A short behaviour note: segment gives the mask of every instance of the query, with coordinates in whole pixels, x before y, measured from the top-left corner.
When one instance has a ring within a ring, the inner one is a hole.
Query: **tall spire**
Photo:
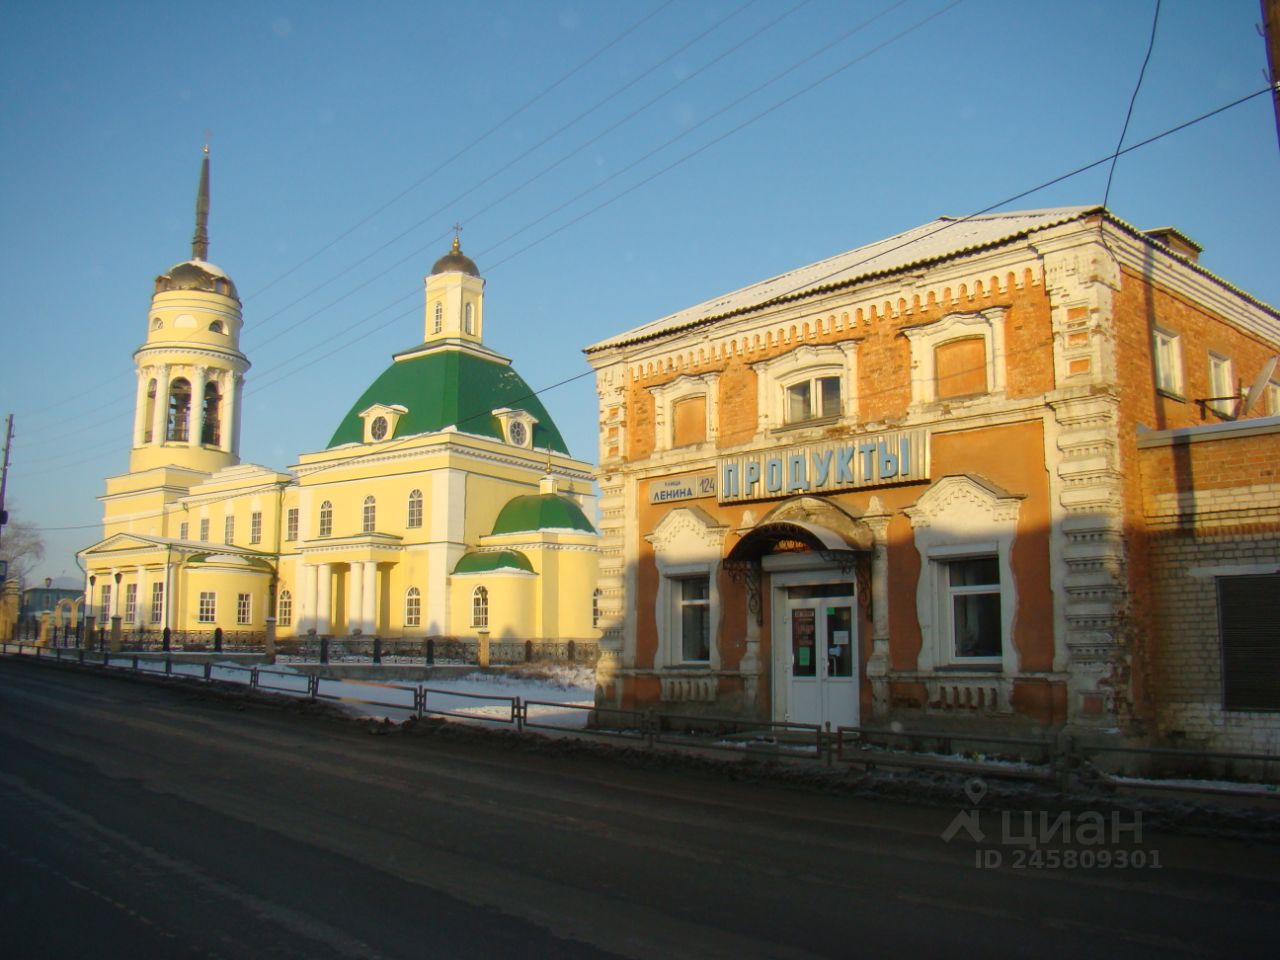
[[[204,147],[201,174],[196,204],[196,217],[195,232],[192,243],[192,259],[202,261],[207,260],[209,243],[207,228],[209,205],[209,148],[207,143]]]

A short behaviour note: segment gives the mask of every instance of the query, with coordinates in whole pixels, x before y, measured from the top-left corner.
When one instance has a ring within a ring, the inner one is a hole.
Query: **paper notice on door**
[[[832,638],[831,642],[832,646],[842,646],[849,643],[849,631],[845,630],[836,630],[832,632]]]
[[[796,649],[797,653],[798,665],[802,667],[806,667],[810,665],[811,647],[803,646]]]

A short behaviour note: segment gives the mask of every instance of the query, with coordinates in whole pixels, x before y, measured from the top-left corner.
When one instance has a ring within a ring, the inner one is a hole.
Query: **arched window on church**
[[[151,329],[157,331],[163,329],[163,320],[159,317],[153,317],[151,324]]]
[[[474,333],[473,324],[473,304],[468,302],[465,306],[464,311],[464,332],[469,335]]]
[[[318,537],[329,537],[332,533],[332,506],[331,502],[327,500],[321,503],[319,510],[319,526]]]
[[[220,442],[220,393],[216,382],[210,381],[205,385],[203,408],[203,415],[201,439],[202,444],[217,446]]]
[[[215,320],[210,323],[209,329],[211,333],[221,334],[225,333],[225,326],[222,320]]]
[[[365,498],[363,502],[362,519],[362,533],[370,533],[374,532],[376,524],[376,499],[371,495]]]
[[[277,622],[279,626],[287,627],[292,625],[292,610],[293,602],[290,590],[282,590],[279,596],[277,606]]]
[[[489,614],[488,591],[484,586],[479,586],[474,589],[472,599],[472,627],[487,629],[489,621]]]
[[[600,620],[600,602],[602,594],[601,590],[597,588],[593,593],[592,602],[592,628],[598,628]]]
[[[149,381],[146,397],[144,423],[144,430],[143,443],[152,443],[154,436],[153,429],[157,391],[157,382],[154,378]]]
[[[407,590],[405,602],[404,625],[408,627],[419,627],[421,622],[421,595],[418,587],[412,587]]]
[[[184,378],[177,378],[170,383],[168,402],[169,403],[166,440],[171,441],[184,442],[189,439],[191,396],[191,384]]]
[[[440,333],[442,329],[443,310],[441,302],[437,301],[434,306],[433,333]]]
[[[407,522],[407,528],[421,528],[423,520],[423,495],[421,490],[415,489],[410,492],[408,499]]]

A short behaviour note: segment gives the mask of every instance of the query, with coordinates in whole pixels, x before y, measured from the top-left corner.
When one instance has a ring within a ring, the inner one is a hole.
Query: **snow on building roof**
[[[650,339],[695,325],[764,306],[772,302],[796,298],[826,288],[837,287],[990,247],[1039,230],[1065,223],[1104,209],[1099,205],[1086,205],[977,215],[963,218],[943,217],[904,232],[724,294],[587,347],[587,353]]]

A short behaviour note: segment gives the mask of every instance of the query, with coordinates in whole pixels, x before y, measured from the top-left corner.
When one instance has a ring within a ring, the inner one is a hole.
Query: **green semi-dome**
[[[568,454],[564,440],[537,395],[508,363],[494,355],[494,359],[466,350],[440,349],[396,360],[363,392],[336,429],[327,447],[364,442],[364,427],[359,413],[374,404],[399,405],[407,409],[395,426],[395,438],[433,432],[453,426],[462,432],[504,440],[500,422],[490,411],[503,408],[524,410],[538,420],[533,429],[532,446]]]
[[[468,552],[460,559],[454,569],[453,574],[476,573],[486,573],[502,570],[518,570],[533,573],[534,571],[531,563],[522,552],[510,550],[489,552]]]
[[[553,530],[566,530],[595,533],[595,529],[582,510],[575,502],[559,495],[543,494],[518,496],[507,503],[498,515],[492,531],[493,535]]]

